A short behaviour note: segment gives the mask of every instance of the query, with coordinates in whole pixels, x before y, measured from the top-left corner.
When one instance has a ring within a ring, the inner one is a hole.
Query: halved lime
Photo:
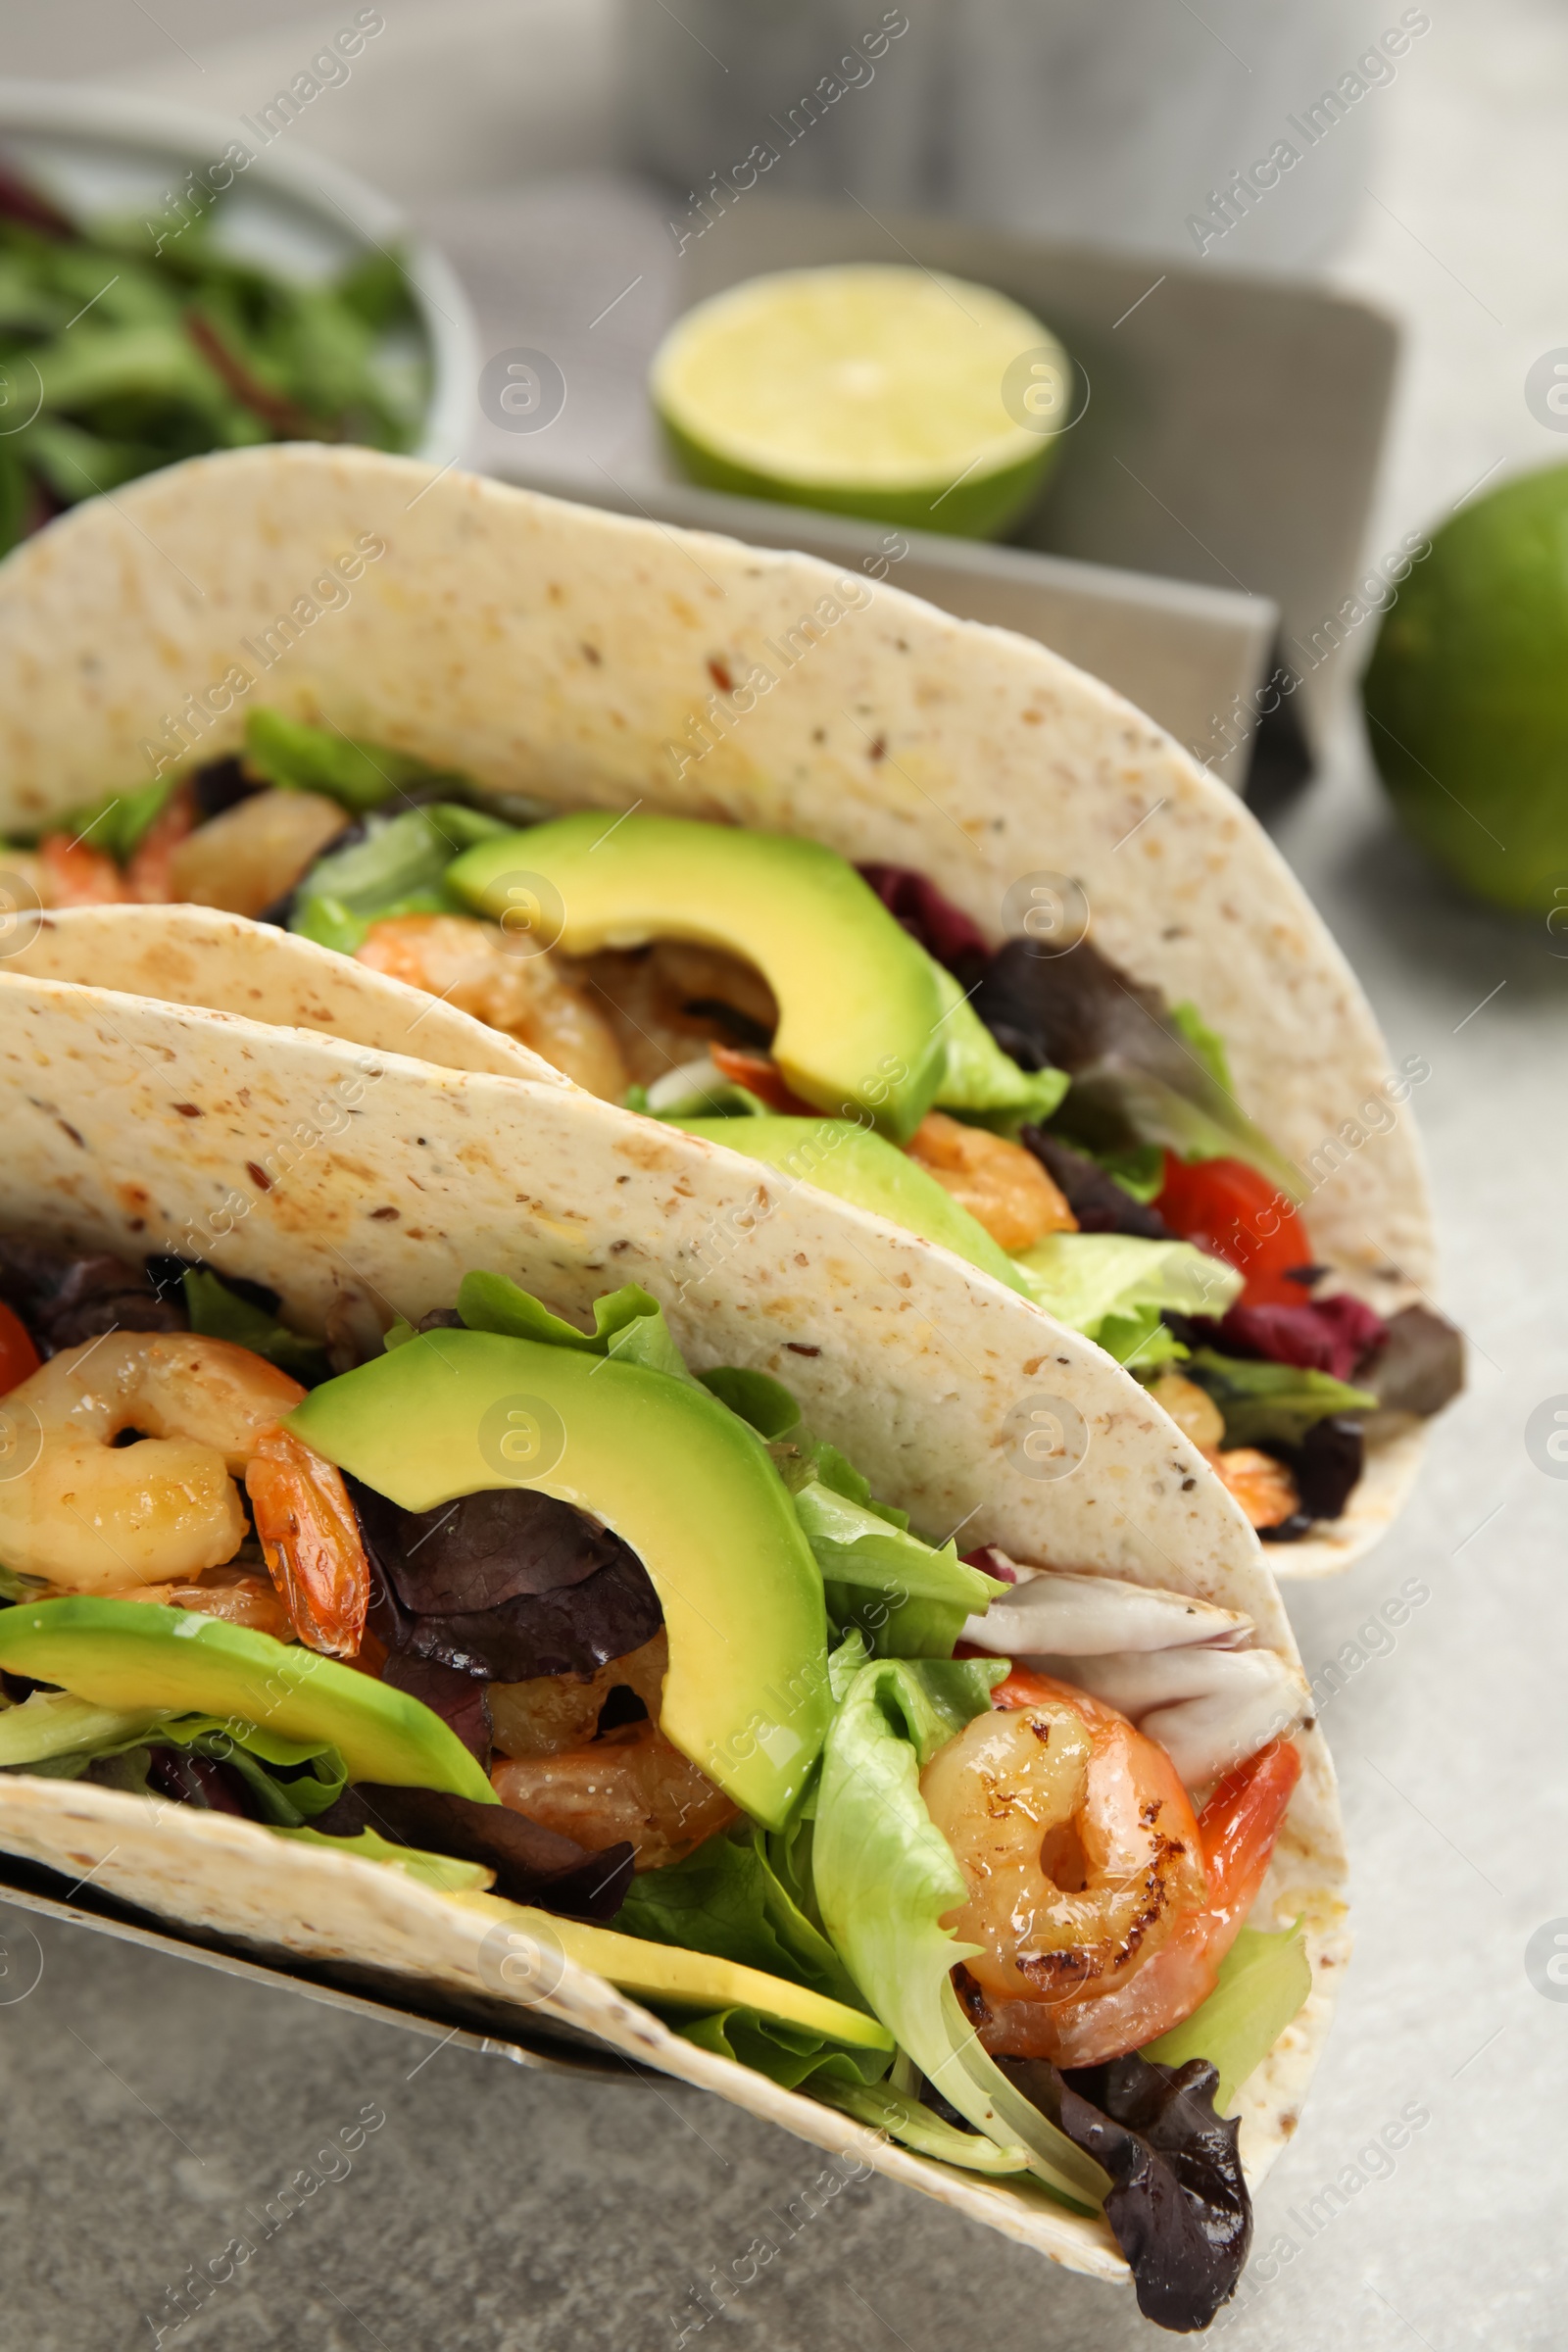
[[[1384,617],[1363,687],[1371,749],[1403,826],[1462,886],[1504,908],[1547,916],[1548,928],[1568,905],[1568,465],[1514,478],[1463,510],[1436,532]]]
[[[779,272],[746,281],[693,308],[669,330],[653,363],[650,391],[674,452],[688,475],[707,486],[959,535],[993,537],[1018,516],[1040,489],[1071,413],[1071,367],[1060,346],[1035,317],[994,289],[914,268],[854,265]]]

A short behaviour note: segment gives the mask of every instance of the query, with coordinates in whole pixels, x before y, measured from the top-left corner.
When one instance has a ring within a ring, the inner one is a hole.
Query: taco
[[[515,1049],[447,1012],[448,1068],[390,1050],[436,1034],[428,1000],[303,943],[261,935],[250,1017],[17,973],[0,974],[0,1172],[1,1607],[0,1844],[135,1908],[258,1951],[503,2004],[702,2085],[1099,2277],[1133,2275],[1143,2310],[1176,2328],[1206,2325],[1234,2285],[1250,2232],[1250,2188],[1294,2131],[1346,1953],[1342,1849],[1332,1776],[1283,1612],[1252,1538],[1189,1446],[1105,1352],[918,1236],[541,1074],[473,1067]],[[1035,1819],[1032,1838],[999,1835],[1001,1786]],[[1004,1924],[1002,1887],[1034,1905],[1026,1935]]]
[[[8,1474],[0,1478],[0,1845],[144,1911],[260,1951],[503,2003],[701,2084],[1092,2273],[1133,2276],[1150,2318],[1201,2328],[1231,2291],[1250,2234],[1250,2187],[1294,2131],[1345,1955],[1343,1863],[1333,1780],[1277,1593],[1225,1491],[1108,1354],[916,1236],[560,1081],[471,1067],[514,1049],[385,979],[273,933],[253,960],[257,1019],[18,973],[0,975],[0,1376]],[[1054,1841],[997,1857],[997,1785],[1008,1775]],[[1024,1941],[994,1917],[1003,1865],[1038,1909]],[[454,1069],[390,1050],[398,1026],[448,1050]]]
[[[191,463],[58,523],[0,570],[0,812],[19,907],[180,898],[273,921],[438,996],[530,1045],[587,1089],[735,1147],[904,1223],[1037,1300],[1124,1361],[1200,1448],[1291,1574],[1344,1568],[1389,1523],[1414,1476],[1424,1421],[1459,1384],[1459,1338],[1434,1311],[1432,1220],[1408,1102],[1429,1065],[1390,1061],[1355,981],[1278,856],[1233,798],[1119,698],[1031,642],[953,619],[858,576],[366,454],[294,446]]]

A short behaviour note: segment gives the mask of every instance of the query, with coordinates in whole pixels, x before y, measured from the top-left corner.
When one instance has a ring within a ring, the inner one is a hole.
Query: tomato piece
[[[8,1393],[39,1368],[41,1359],[25,1327],[10,1307],[0,1301],[0,1394]]]
[[[1259,1170],[1241,1160],[1222,1157],[1188,1163],[1166,1151],[1163,1187],[1153,1205],[1172,1232],[1241,1271],[1247,1279],[1241,1301],[1249,1305],[1304,1303],[1306,1290],[1289,1274],[1312,1263],[1311,1247],[1299,1215],[1285,1195]]]

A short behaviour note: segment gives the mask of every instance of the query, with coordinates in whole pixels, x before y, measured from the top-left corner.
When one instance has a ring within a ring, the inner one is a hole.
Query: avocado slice
[[[846,1117],[859,1111],[897,1141],[906,1141],[935,1098],[945,1067],[944,1001],[936,967],[846,859],[813,841],[681,818],[588,810],[474,845],[447,868],[446,885],[462,901],[495,919],[541,920],[565,954],[576,956],[666,938],[699,942],[747,959],[764,973],[780,1008],[772,1054],[791,1088],[807,1102]]]
[[[669,1117],[666,1122],[686,1132],[728,1147],[876,1214],[945,1248],[1023,1296],[1034,1297],[1027,1278],[985,1229],[924,1167],[884,1139],[850,1122],[768,1113],[757,1116]]]
[[[482,1802],[498,1801],[482,1768],[440,1717],[417,1700],[315,1651],[279,1642],[270,1636],[192,1611],[122,1601],[80,1597],[24,1603],[0,1611],[0,1669],[56,1686],[104,1709],[210,1715],[228,1721],[239,1738],[255,1727],[294,1741],[335,1744],[345,1759],[349,1779],[443,1789]]]
[[[512,1904],[499,1897],[475,1893],[458,1899],[534,1936],[548,1951],[554,1948],[636,1997],[669,2007],[702,2011],[740,2006],[857,2048],[893,2051],[893,2034],[873,2016],[747,1965],[682,1947],[647,1942],[619,1932]]]
[[[636,1364],[489,1332],[442,1329],[315,1389],[285,1424],[309,1446],[404,1508],[422,1512],[469,1493],[514,1484],[540,1490],[586,1511],[622,1538],[643,1561],[662,1602],[670,1656],[660,1720],[665,1736],[757,1820],[781,1828],[822,1745],[829,1710],[822,1582],[785,1489],[757,1436],[704,1389]]]

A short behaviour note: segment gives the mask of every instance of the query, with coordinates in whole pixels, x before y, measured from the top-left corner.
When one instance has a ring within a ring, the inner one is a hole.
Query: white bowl
[[[423,434],[414,453],[442,466],[466,458],[477,419],[478,349],[472,311],[454,271],[435,248],[411,233],[395,205],[357,177],[301,147],[283,146],[260,151],[223,195],[219,237],[223,248],[282,273],[310,277],[336,273],[371,251],[401,248],[430,368],[430,387]],[[84,219],[144,209],[147,220],[180,220],[172,205],[192,171],[205,179],[242,133],[236,120],[125,94],[74,85],[0,78],[0,156],[69,212]]]

